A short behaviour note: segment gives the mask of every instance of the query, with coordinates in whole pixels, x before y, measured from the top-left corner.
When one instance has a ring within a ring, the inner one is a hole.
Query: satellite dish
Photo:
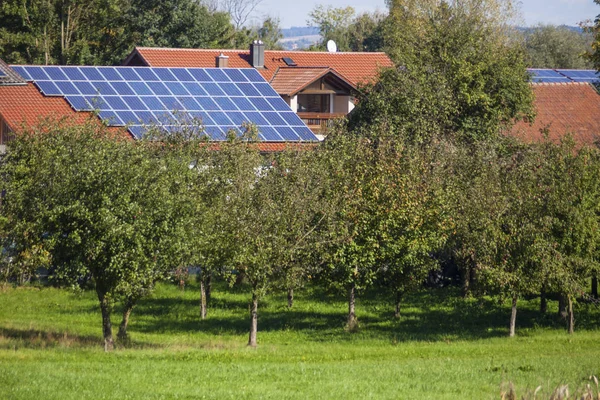
[[[328,52],[333,53],[337,52],[337,46],[334,40],[328,40],[327,44],[327,48]]]

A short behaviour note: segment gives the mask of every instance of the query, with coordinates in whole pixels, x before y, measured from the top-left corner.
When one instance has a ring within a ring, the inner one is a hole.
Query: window
[[[326,113],[330,113],[330,94],[298,94],[298,112],[305,112]]]
[[[11,131],[10,131],[8,126],[4,121],[0,120],[0,145],[6,145],[7,142],[12,138],[11,135]]]

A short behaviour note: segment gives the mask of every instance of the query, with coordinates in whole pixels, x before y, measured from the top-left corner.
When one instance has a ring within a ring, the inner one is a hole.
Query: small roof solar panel
[[[289,57],[283,57],[283,61],[289,66],[297,66],[297,63],[293,61],[293,59]]]
[[[5,77],[7,76],[5,72],[1,70],[0,71],[0,77]]]

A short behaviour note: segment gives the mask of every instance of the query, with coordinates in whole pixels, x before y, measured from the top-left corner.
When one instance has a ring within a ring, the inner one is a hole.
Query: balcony
[[[346,117],[347,113],[326,113],[304,112],[298,112],[298,115],[307,126],[316,134],[322,134],[331,124],[333,120]]]

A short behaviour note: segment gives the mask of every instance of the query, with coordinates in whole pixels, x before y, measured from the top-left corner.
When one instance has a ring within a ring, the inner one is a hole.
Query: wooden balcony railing
[[[346,117],[347,114],[343,113],[325,113],[303,112],[298,112],[298,115],[307,126],[315,133],[320,133],[326,129],[330,125],[333,120],[340,118]]]

